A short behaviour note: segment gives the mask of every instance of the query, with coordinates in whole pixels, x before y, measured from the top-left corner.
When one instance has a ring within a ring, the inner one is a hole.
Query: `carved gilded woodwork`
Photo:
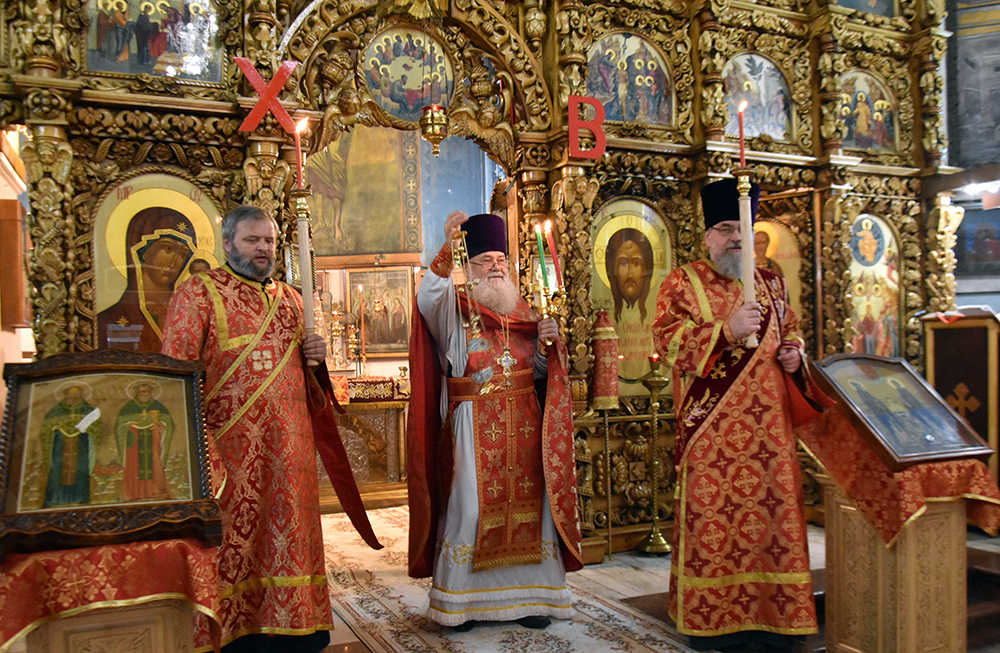
[[[956,260],[954,250],[956,243],[956,232],[964,216],[964,209],[951,204],[949,196],[943,195],[935,198],[935,203],[928,216],[925,237],[925,245],[927,253],[924,281],[927,297],[927,310],[931,312],[943,312],[956,310],[955,298],[956,290],[955,272]]]
[[[755,53],[765,57],[782,72],[791,92],[791,132],[794,140],[788,143],[777,141],[766,135],[747,138],[748,147],[756,151],[811,154],[814,150],[813,101],[813,78],[808,27],[804,20],[794,19],[757,9],[729,11],[718,19],[722,27],[715,37],[716,50],[728,60],[738,54]],[[723,108],[728,115],[728,108],[723,103]]]
[[[817,62],[817,72],[819,77],[820,125],[820,133],[823,153],[827,155],[840,153],[844,139],[848,136],[849,129],[841,113],[841,86],[840,81],[846,71],[845,56],[832,34],[827,32],[818,34],[820,53]]]
[[[670,91],[675,109],[674,124],[665,126],[630,121],[620,124],[606,121],[604,128],[608,135],[646,140],[650,142],[676,142],[690,144],[694,139],[694,123],[693,102],[695,91],[694,74],[691,57],[693,47],[686,23],[685,7],[681,2],[659,4],[654,7],[633,8],[600,3],[587,5],[582,14],[576,38],[561,40],[560,63],[570,67],[561,67],[560,78],[574,77],[581,63],[586,73],[586,57],[591,46],[607,35],[616,32],[624,32],[639,35],[654,45],[669,66]],[[575,93],[585,95],[585,87],[577,85]],[[562,49],[567,46],[575,49],[567,51]]]
[[[518,91],[524,98],[523,105],[524,115],[519,115],[517,129],[525,131],[544,131],[551,126],[553,110],[551,96],[538,61],[534,58],[516,26],[511,24],[493,8],[493,3],[488,0],[452,0],[452,17],[462,22],[470,29],[478,33],[493,49],[490,53],[502,63],[502,68],[510,72],[517,83]]]
[[[944,32],[936,30],[929,30],[920,36],[914,46],[914,51],[920,62],[920,75],[918,80],[921,96],[922,137],[921,142],[925,160],[925,167],[933,168],[939,164],[948,146],[946,131],[942,109],[944,105],[944,81],[940,69],[946,50],[947,39]]]
[[[647,523],[652,520],[652,482],[655,477],[657,485],[659,519],[664,520],[673,516],[673,496],[676,483],[675,465],[673,458],[674,440],[672,424],[661,419],[652,469],[650,469],[650,422],[648,416],[638,419],[623,417],[612,418],[609,423],[610,474],[604,446],[604,427],[592,418],[577,421],[577,442],[585,441],[587,446],[578,445],[578,469],[585,468],[588,492],[581,495],[581,506],[588,519],[584,527],[584,536],[606,536],[609,519],[613,529]],[[608,499],[608,483],[610,477],[611,500]],[[583,457],[589,458],[584,466],[580,464]]]
[[[81,227],[71,217],[73,151],[66,142],[65,127],[52,125],[34,125],[31,129],[31,138],[22,150],[29,188],[29,202],[32,209],[28,215],[28,228],[34,247],[28,268],[35,342],[40,357],[45,357],[68,350],[72,350],[77,334],[70,331],[70,324],[76,322],[72,307],[80,298],[80,287],[74,283],[77,272],[75,264],[75,243]]]
[[[45,77],[75,76],[80,71],[82,64],[80,53],[82,49],[80,33],[89,22],[86,13],[87,3],[65,3],[55,0],[20,0],[7,3],[4,9],[5,23],[10,27],[10,39],[6,41],[10,65],[14,72]]]
[[[590,227],[593,217],[592,213],[600,186],[597,178],[587,175],[584,169],[572,165],[562,169],[563,176],[553,184],[551,192],[553,211],[555,215],[554,235],[557,240],[557,249],[563,254],[564,266],[564,281],[567,293],[567,301],[563,308],[567,323],[567,346],[570,357],[570,372],[572,376],[584,379],[588,376],[594,361],[591,340],[593,309],[590,301],[591,257]],[[584,383],[581,393],[586,397],[585,380],[577,383]]]
[[[562,112],[567,108],[569,95],[586,95],[587,58],[586,53],[592,39],[589,24],[584,15],[583,4],[580,0],[567,0],[561,3],[555,19],[555,28],[558,46],[558,94],[556,100],[558,109],[556,124],[562,124]]]
[[[532,53],[535,58],[540,58],[542,53],[542,43],[547,31],[547,20],[546,11],[547,9],[545,0],[526,0],[524,3],[524,12],[523,16],[525,36]]]
[[[700,118],[707,140],[723,140],[728,119],[728,113],[722,79],[722,71],[728,56],[728,48],[718,22],[710,12],[704,12],[699,16],[700,32],[698,39],[698,49],[700,64],[701,105]]]

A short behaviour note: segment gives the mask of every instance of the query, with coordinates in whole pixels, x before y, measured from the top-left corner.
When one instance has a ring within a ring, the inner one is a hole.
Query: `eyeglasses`
[[[506,268],[508,264],[506,258],[499,258],[495,259],[491,258],[485,258],[480,261],[468,261],[472,264],[488,270],[493,268],[495,266],[501,269]]]
[[[715,229],[719,234],[719,235],[725,238],[730,238],[735,233],[740,233],[741,230],[739,226],[725,225],[720,226],[714,226],[709,228],[709,230]]]

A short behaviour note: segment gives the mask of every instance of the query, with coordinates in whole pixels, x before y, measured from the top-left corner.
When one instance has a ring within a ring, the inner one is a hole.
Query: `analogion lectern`
[[[969,426],[904,360],[840,353],[810,366],[817,384],[837,404],[797,434],[831,475],[823,481],[826,516],[826,650],[832,653],[964,653],[966,649],[966,518],[994,534],[1000,523],[1000,494],[983,461],[993,452]]]

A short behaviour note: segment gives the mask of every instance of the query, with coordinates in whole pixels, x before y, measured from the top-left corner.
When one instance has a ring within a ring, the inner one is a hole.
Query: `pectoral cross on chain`
[[[519,361],[511,355],[509,348],[505,347],[503,354],[498,361],[503,368],[505,379],[506,377],[505,387],[511,387],[512,383],[510,379],[511,369]]]

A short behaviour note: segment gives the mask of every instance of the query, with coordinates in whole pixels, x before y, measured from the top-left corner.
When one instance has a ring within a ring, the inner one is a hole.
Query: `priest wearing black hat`
[[[464,632],[478,621],[516,621],[527,628],[545,628],[552,618],[572,618],[573,610],[565,572],[582,568],[577,502],[571,403],[567,378],[567,352],[552,318],[539,319],[511,282],[507,253],[507,230],[501,217],[490,214],[469,216],[456,210],[445,220],[445,244],[420,284],[413,313],[410,355],[412,393],[407,426],[407,465],[410,514],[409,573],[412,577],[433,577],[428,618]],[[463,232],[469,261],[463,274],[473,282],[471,293],[453,283],[454,259],[452,241]]]
[[[771,652],[793,648],[796,639],[818,631],[812,591],[800,475],[791,420],[787,380],[804,373],[804,346],[783,278],[759,268],[755,269],[756,301],[744,302],[741,274],[741,246],[753,247],[753,234],[741,234],[736,179],[728,178],[707,185],[701,190],[708,256],[672,271],[659,290],[653,336],[660,358],[671,370],[676,423],[675,462],[678,474],[668,611],[679,632],[689,636],[692,646],[701,649],[755,644]],[[755,219],[760,187],[751,185],[751,213]],[[757,334],[758,346],[748,346],[746,336]]]

